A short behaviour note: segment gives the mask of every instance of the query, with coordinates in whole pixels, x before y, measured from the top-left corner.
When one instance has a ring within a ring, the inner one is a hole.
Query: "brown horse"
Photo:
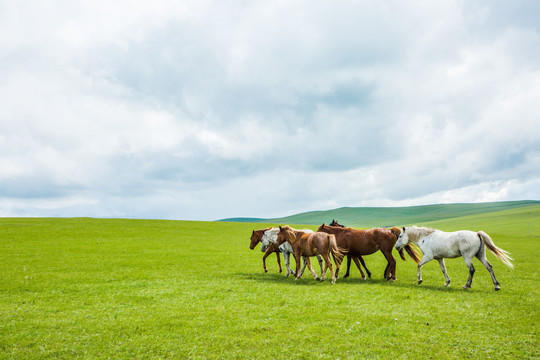
[[[359,260],[366,271],[369,278],[371,278],[371,273],[367,267],[364,260],[362,256],[358,256],[347,255],[347,268],[344,277],[345,278],[349,277],[350,275],[351,260],[353,260],[355,264],[360,272],[362,279],[366,280],[366,276],[362,270],[362,269],[358,260]],[[333,226],[338,227],[345,228],[345,226],[339,223],[337,220],[333,219],[329,226]]]
[[[385,257],[388,263],[384,272],[384,278],[391,281],[396,281],[396,261],[392,254],[392,250],[401,232],[401,229],[394,227],[390,229],[377,228],[366,230],[358,230],[350,228],[333,227],[323,224],[318,229],[319,232],[324,232],[335,235],[338,247],[345,253],[355,256],[370,255],[380,250]],[[417,263],[421,260],[415,250],[409,244],[409,248],[405,248],[410,257]],[[399,254],[403,260],[406,260],[402,250]]]
[[[303,274],[299,272],[300,268],[300,262],[301,256],[305,256],[307,261],[307,265],[316,280],[318,278],[311,265],[310,258],[312,256],[321,255],[325,262],[325,267],[321,275],[321,281],[323,281],[328,268],[330,268],[332,279],[332,284],[334,284],[337,278],[332,265],[330,252],[334,258],[338,270],[344,256],[337,247],[335,236],[325,233],[309,233],[294,229],[288,226],[279,226],[280,230],[277,239],[278,244],[282,244],[286,241],[290,243],[296,259],[296,279],[299,279]]]
[[[272,243],[271,242],[263,256],[263,266],[265,273],[268,272],[266,264],[266,259],[271,253],[276,253],[278,265],[279,265],[279,274],[282,270],[279,247]],[[250,249],[253,250],[259,242],[261,242],[264,232],[272,228],[266,228],[268,229],[256,230],[253,231],[250,240]]]

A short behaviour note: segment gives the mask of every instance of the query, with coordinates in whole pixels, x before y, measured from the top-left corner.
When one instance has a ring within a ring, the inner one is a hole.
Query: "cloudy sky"
[[[237,216],[274,217],[344,206],[402,206],[437,203],[540,199],[540,1],[300,1],[176,1],[46,1],[0,0],[0,216],[80,216],[211,220]]]

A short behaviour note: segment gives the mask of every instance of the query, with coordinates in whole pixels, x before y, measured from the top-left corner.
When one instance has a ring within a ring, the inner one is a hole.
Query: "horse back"
[[[303,254],[307,256],[313,256],[329,252],[330,250],[330,236],[334,236],[324,232],[316,232],[314,233],[304,233],[297,236],[298,245],[301,249]]]
[[[338,236],[336,233],[336,239],[338,247],[348,250],[350,254],[365,255],[369,255],[379,250],[393,247],[397,239],[395,235],[389,230],[377,228],[362,230],[347,228]]]

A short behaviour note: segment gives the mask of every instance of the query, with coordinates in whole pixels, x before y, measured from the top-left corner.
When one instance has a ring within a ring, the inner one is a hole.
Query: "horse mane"
[[[310,229],[303,229],[299,230],[291,227],[292,226],[286,225],[284,225],[277,228],[279,235],[280,230],[283,229],[290,231],[294,234],[294,239],[295,241],[299,233],[307,234],[311,234],[315,232],[314,231]]]
[[[423,236],[427,236],[431,234],[437,230],[433,228],[421,227],[414,225],[415,226],[407,227],[406,230],[408,235],[411,241],[417,241],[419,237]]]
[[[290,242],[291,244],[295,242],[298,230],[295,229],[287,225],[283,225],[285,226],[280,226],[279,229],[280,230],[279,232],[280,234],[282,230],[285,230],[293,233],[293,236],[291,237]],[[287,241],[287,238],[286,239]]]
[[[344,226],[335,226],[323,223],[320,227],[333,229],[338,230],[345,230],[350,229],[354,230],[353,228]]]

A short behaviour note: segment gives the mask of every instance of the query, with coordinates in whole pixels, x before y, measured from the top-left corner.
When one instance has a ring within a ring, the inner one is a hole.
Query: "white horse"
[[[403,230],[398,238],[395,246],[398,251],[410,242],[412,242],[419,246],[424,255],[418,265],[417,279],[419,284],[422,283],[421,268],[424,264],[434,259],[438,260],[441,269],[445,277],[445,286],[449,286],[450,282],[444,262],[444,258],[454,258],[462,256],[469,271],[469,275],[468,280],[464,287],[466,289],[470,288],[475,270],[472,262],[473,257],[477,257],[490,273],[496,290],[500,290],[500,286],[495,276],[491,265],[486,258],[486,247],[498,258],[509,267],[513,270],[513,265],[509,260],[513,260],[506,251],[496,246],[491,238],[483,231],[476,232],[465,230],[453,232],[445,232],[435,229],[414,226],[412,227],[403,227]]]
[[[261,242],[262,243],[261,248],[262,251],[266,251],[267,247],[272,243],[278,246],[285,260],[285,263],[287,270],[286,278],[291,274],[296,274],[290,267],[290,255],[293,254],[294,256],[294,252],[290,244],[287,241],[280,245],[277,242],[277,237],[279,233],[280,229],[278,228],[273,228],[264,232]],[[323,271],[323,260],[321,256],[317,254],[317,258],[321,269],[321,275]],[[302,275],[307,265],[307,261],[305,257],[301,257],[303,258],[303,266],[300,272],[300,276]],[[304,232],[314,233],[313,231],[308,229],[303,229]]]

